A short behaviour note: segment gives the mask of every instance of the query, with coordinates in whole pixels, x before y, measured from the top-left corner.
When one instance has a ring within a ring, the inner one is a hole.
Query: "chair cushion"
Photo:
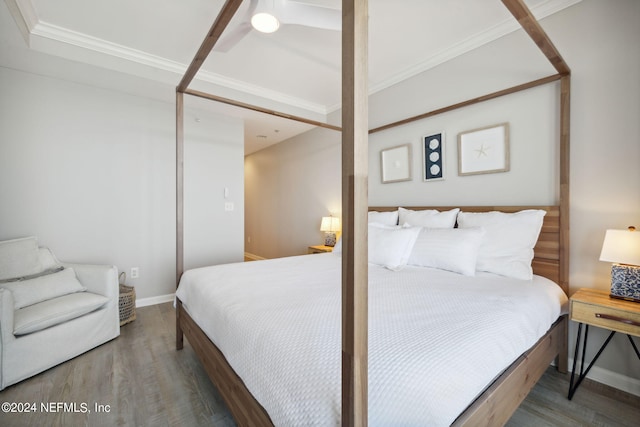
[[[0,242],[0,281],[26,276],[39,273],[42,269],[39,259],[39,251],[36,237],[28,237],[26,238],[15,239]]]
[[[89,292],[80,292],[66,295],[51,299],[19,309],[14,312],[14,336],[23,335],[31,333],[68,321],[89,313],[105,305],[108,301],[107,297]]]
[[[86,291],[86,289],[77,279],[73,268],[65,268],[64,270],[36,278],[7,283],[0,283],[0,287],[10,290],[12,292],[14,301],[14,308],[18,309],[50,299],[73,293]]]

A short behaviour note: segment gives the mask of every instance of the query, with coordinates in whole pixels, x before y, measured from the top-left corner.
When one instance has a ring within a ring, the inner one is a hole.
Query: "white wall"
[[[637,185],[640,181],[640,104],[640,52],[635,41],[640,40],[640,2],[632,0],[618,0],[611,2],[588,0],[557,17],[550,18],[548,24],[550,34],[572,69],[571,238],[570,284],[573,291],[583,287],[606,289],[610,286],[610,264],[598,261],[605,230],[609,228],[622,229],[640,222],[640,192]],[[593,377],[604,382],[617,381],[627,384],[627,389],[640,396],[640,366],[625,336],[617,335],[597,363]],[[590,347],[591,355],[605,338],[604,332],[594,328]],[[599,372],[601,368],[628,376],[628,378],[617,378],[609,372]]]
[[[0,67],[0,226],[0,240],[35,234],[43,246],[49,246],[62,261],[113,264],[127,273],[131,267],[140,267],[140,278],[127,281],[135,286],[138,299],[171,294],[175,289],[175,106],[169,103]],[[242,259],[243,246],[243,129],[240,121],[218,117],[195,110],[187,102],[186,145],[186,265],[191,266]],[[237,209],[232,213],[224,212],[223,186],[229,186]],[[200,124],[193,121],[195,114],[202,118]]]
[[[571,131],[571,235],[570,283],[572,292],[583,286],[605,289],[609,286],[609,264],[597,261],[605,230],[639,223],[640,215],[640,167],[640,56],[637,43],[640,38],[640,2],[633,0],[600,1],[585,0],[541,22],[572,70]],[[558,138],[557,83],[556,83],[372,135],[370,142],[369,196],[371,205],[422,204],[528,204],[553,202],[557,197],[557,171],[549,166],[557,160],[557,149],[551,148]],[[370,125],[375,127],[554,73],[521,30],[370,97]],[[455,138],[458,132],[505,121],[511,122],[511,172],[483,176],[457,177]],[[254,251],[283,256],[291,253],[267,249],[281,246],[303,248],[314,231],[308,218],[322,216],[320,212],[285,192],[274,207],[264,206],[260,223],[246,222],[246,234],[254,236],[258,228],[269,231],[270,239],[255,244]],[[591,373],[594,378],[640,395],[640,368],[625,336],[616,336]],[[421,170],[419,140],[422,135],[445,130],[447,137],[447,173],[445,181],[424,183],[418,175]],[[413,182],[381,184],[379,173],[379,149],[404,143],[413,143]],[[271,164],[284,168],[295,159],[296,169],[305,171],[317,167],[317,157],[311,150],[308,154],[292,143],[270,148],[247,157],[246,165],[258,159],[270,159]],[[247,180],[247,193],[279,194],[279,172],[262,168],[261,180]],[[339,200],[340,185],[335,186],[336,194],[323,193],[321,181],[304,180],[304,172],[297,175],[292,172],[286,176],[292,183],[303,179],[306,192],[318,192],[321,206],[332,200]],[[281,223],[274,221],[271,209],[289,213],[289,221]],[[602,342],[604,333],[592,327],[591,345]],[[330,176],[341,173],[337,162],[335,169],[325,173]],[[572,324],[570,351],[573,347],[575,328]],[[292,228],[300,230],[298,234],[287,233]],[[296,140],[305,145],[304,136]]]
[[[184,223],[185,269],[217,264],[242,261],[244,249],[243,241],[244,231],[244,175],[243,171],[244,155],[244,133],[242,120],[221,117],[199,112],[195,121],[188,112],[185,118],[185,218]],[[233,203],[233,211],[225,211],[225,203]],[[185,102],[189,106],[189,98]],[[228,194],[225,198],[225,188]]]

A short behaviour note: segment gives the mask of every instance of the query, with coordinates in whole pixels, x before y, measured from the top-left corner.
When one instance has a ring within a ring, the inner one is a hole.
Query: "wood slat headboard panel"
[[[512,213],[527,209],[537,209],[546,211],[541,232],[534,250],[534,258],[532,262],[532,267],[535,274],[548,278],[560,285],[567,294],[568,292],[568,284],[562,282],[560,275],[561,266],[563,262],[560,241],[560,206],[417,206],[403,206],[404,208],[412,210],[420,210],[435,209],[440,211],[444,211],[459,208],[463,211],[470,212],[482,212],[499,211],[508,213]],[[397,206],[381,207],[375,207],[371,206],[368,211],[393,211],[399,208]]]

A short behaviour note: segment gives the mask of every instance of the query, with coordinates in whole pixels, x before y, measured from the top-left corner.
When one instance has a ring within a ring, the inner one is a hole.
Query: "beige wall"
[[[323,235],[320,231],[321,216],[341,215],[340,132],[324,129],[316,129],[300,136],[245,157],[245,251],[260,256],[269,258],[305,254],[309,245],[323,244]]]
[[[573,291],[581,287],[608,288],[610,265],[597,260],[605,230],[640,223],[640,167],[640,50],[636,47],[640,36],[640,2],[633,0],[598,1],[585,0],[541,22],[572,69],[571,156],[571,260],[570,283]],[[440,204],[547,203],[556,199],[557,171],[548,165],[557,161],[557,152],[550,143],[558,141],[557,83],[377,134],[370,139],[370,204]],[[246,238],[246,250],[267,257],[292,255],[304,252],[307,245],[322,239],[318,230],[321,215],[340,211],[339,142],[336,135],[321,136],[325,131],[315,131],[246,157]],[[525,35],[519,31],[370,97],[370,122],[373,127],[554,73]],[[458,132],[504,121],[511,122],[512,169],[509,173],[470,177],[457,177],[455,138]],[[625,337],[616,337],[591,373],[593,378],[640,394],[640,367]],[[444,130],[447,136],[447,173],[445,181],[424,183],[418,175],[421,171],[419,139],[423,134]],[[379,149],[403,143],[413,143],[413,182],[381,185],[379,174]],[[593,329],[592,345],[602,340],[603,333]]]

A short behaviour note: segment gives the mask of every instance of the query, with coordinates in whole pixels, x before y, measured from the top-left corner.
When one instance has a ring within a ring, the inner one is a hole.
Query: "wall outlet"
[[[233,211],[234,209],[234,203],[232,202],[225,202],[225,211]]]
[[[139,277],[139,268],[137,267],[132,267],[130,273],[131,273],[130,275],[132,279],[140,278]]]

